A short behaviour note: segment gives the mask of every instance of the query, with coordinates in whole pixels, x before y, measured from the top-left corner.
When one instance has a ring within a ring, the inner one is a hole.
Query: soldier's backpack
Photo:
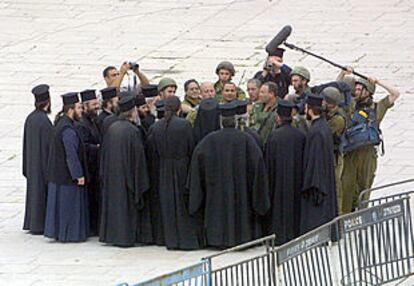
[[[381,130],[379,129],[379,125],[377,119],[376,112],[376,108],[371,108],[366,110],[357,110],[353,112],[350,122],[348,122],[346,129],[341,138],[340,148],[340,152],[343,154],[356,150],[362,147],[371,145],[376,146],[382,144],[382,155],[384,152],[384,148]]]
[[[352,94],[351,89],[348,84],[342,81],[332,81],[334,82],[330,82],[320,85],[311,87],[312,94],[313,93],[319,94],[327,87],[334,87],[338,89],[342,94],[344,98],[342,102],[340,102],[339,107],[343,107],[346,111],[351,105],[352,101]]]

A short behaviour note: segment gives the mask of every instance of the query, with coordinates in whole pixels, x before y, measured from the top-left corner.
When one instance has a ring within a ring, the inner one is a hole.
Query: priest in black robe
[[[108,87],[101,90],[102,106],[102,110],[98,116],[96,120],[96,123],[100,133],[101,141],[102,143],[103,137],[103,124],[105,119],[109,116],[116,113],[116,112],[118,108],[118,92],[116,88],[114,87]]]
[[[76,242],[85,241],[89,235],[89,224],[88,195],[85,189],[85,156],[82,142],[75,128],[75,122],[81,118],[82,114],[82,107],[77,93],[72,92],[62,95],[63,103],[63,109],[56,117],[55,124],[51,141],[48,165],[48,194],[44,236],[63,242]]]
[[[153,242],[148,204],[147,193],[149,189],[149,183],[144,149],[141,134],[136,125],[137,114],[135,96],[126,96],[120,99],[119,104],[120,112],[119,119],[110,126],[105,136],[102,146],[101,153],[100,172],[102,187],[102,199],[99,241],[123,247],[133,246],[137,243],[141,243],[148,244]]]
[[[189,214],[194,215],[203,215],[203,226],[207,245],[220,248],[231,247],[258,238],[262,236],[261,226],[260,222],[270,207],[270,203],[267,176],[262,152],[256,144],[252,137],[236,128],[236,113],[237,105],[229,103],[220,105],[222,129],[208,134],[195,148],[192,158],[188,182],[188,187],[190,192],[189,205]]]
[[[159,160],[158,165],[158,193],[160,201],[163,229],[165,240],[165,244],[168,249],[192,250],[201,248],[203,245],[203,239],[201,229],[201,221],[197,221],[197,217],[190,217],[187,210],[188,198],[188,193],[185,186],[190,162],[194,144],[191,124],[183,118],[178,117],[181,105],[179,98],[175,96],[171,96],[164,100],[165,113],[163,118],[156,122],[150,129],[148,137],[148,144],[152,150],[156,152]]]
[[[219,104],[215,98],[208,98],[202,100],[197,110],[197,114],[194,123],[194,129],[193,127],[195,145],[196,144],[201,141],[205,136],[214,131],[220,129],[220,123],[219,118],[220,114],[219,109]]]
[[[79,135],[83,143],[86,157],[86,189],[88,193],[89,205],[89,211],[91,235],[97,235],[99,230],[98,226],[99,210],[99,159],[100,137],[99,131],[96,123],[99,107],[99,103],[96,96],[95,90],[91,89],[80,92],[83,108],[82,118],[75,125]]]
[[[248,126],[248,114],[247,110],[248,102],[243,100],[235,100],[234,103],[237,104],[237,109],[236,113],[238,126],[239,129],[252,137],[255,141],[257,145],[262,151],[264,147],[263,142],[263,141],[259,134],[256,130],[249,127]]]
[[[48,115],[51,111],[49,89],[48,85],[42,84],[33,88],[32,92],[35,97],[35,110],[30,113],[26,119],[24,126],[23,145],[23,174],[26,179],[26,198],[24,222],[23,229],[28,231],[33,234],[43,234],[47,199],[47,167],[51,133],[53,127]]]
[[[315,95],[310,94],[306,99],[305,110],[307,119],[311,121],[311,125],[307,134],[304,152],[304,176],[303,185],[301,193],[301,233],[307,232],[333,219],[336,215],[336,202],[335,175],[333,144],[332,134],[325,118],[322,112],[322,106],[323,96]]]
[[[292,110],[295,104],[281,99],[278,104],[277,111],[276,124],[277,128],[273,130],[268,139],[266,145],[265,156],[266,164],[269,180],[269,186],[272,206],[266,218],[265,226],[267,234],[276,234],[276,244],[280,245],[293,239],[299,235],[300,217],[300,192],[302,187],[303,175],[303,152],[306,138],[303,132],[292,126]]]

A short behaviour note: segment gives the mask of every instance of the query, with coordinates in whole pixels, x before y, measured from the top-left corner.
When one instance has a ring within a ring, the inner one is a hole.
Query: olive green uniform
[[[343,133],[345,129],[346,123],[346,115],[344,111],[337,107],[327,113],[326,118],[329,126],[333,135],[334,149],[335,176],[336,187],[337,201],[337,207],[338,215],[342,215],[342,200],[343,196],[342,187],[342,183],[341,179],[343,170],[343,155],[339,152],[340,138]]]
[[[265,144],[268,137],[274,128],[276,123],[276,118],[277,101],[267,112],[263,110],[265,106],[263,103],[254,103],[252,113],[250,119],[250,126],[258,132],[260,137]]]
[[[198,98],[196,99],[191,98],[187,96],[185,96],[184,101],[183,99],[182,104],[185,104],[191,106],[193,108],[194,108],[199,105],[199,104],[201,100],[201,99]]]
[[[342,177],[342,188],[343,192],[342,205],[342,213],[349,213],[358,206],[358,198],[360,193],[364,190],[371,188],[373,183],[377,166],[377,151],[375,146],[364,146],[345,155],[344,158],[344,167]],[[388,110],[394,105],[390,103],[388,95],[387,96],[371,107],[376,109],[376,114],[379,125]],[[369,194],[364,198],[365,199],[369,199]]]
[[[214,86],[216,93],[215,99],[220,103],[223,103],[224,101],[223,94],[222,96],[223,87],[222,83],[219,81],[217,81],[214,85]],[[245,93],[241,88],[237,87],[237,94],[236,98],[239,100],[246,100],[246,95]]]
[[[187,114],[186,119],[188,121],[189,121],[193,128],[194,126],[194,124],[197,116],[198,110],[199,109],[195,109],[191,111]]]

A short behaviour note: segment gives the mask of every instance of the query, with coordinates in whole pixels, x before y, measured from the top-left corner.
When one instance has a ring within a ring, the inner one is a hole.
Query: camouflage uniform
[[[250,126],[258,132],[260,136],[264,143],[266,143],[268,137],[274,128],[276,123],[276,118],[277,101],[267,112],[263,111],[265,105],[262,103],[256,103],[254,104],[250,120]]]

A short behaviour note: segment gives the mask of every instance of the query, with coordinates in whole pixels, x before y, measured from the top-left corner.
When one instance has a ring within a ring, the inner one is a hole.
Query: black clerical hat
[[[144,96],[145,97],[154,97],[158,95],[158,85],[154,84],[147,84],[143,86],[142,87],[141,89]]]
[[[115,87],[108,87],[101,90],[102,99],[104,100],[107,100],[116,97],[118,95],[117,90]]]
[[[48,101],[50,98],[49,90],[49,86],[45,84],[41,84],[36,86],[32,89],[32,92],[35,97],[35,102],[38,103],[42,103]]]
[[[308,93],[306,96],[306,104],[310,105],[308,106],[313,106],[320,107],[322,106],[323,96],[315,94]]]
[[[118,103],[119,109],[121,112],[125,112],[130,110],[135,107],[136,101],[135,102],[135,97],[131,95],[126,95],[121,97]]]
[[[200,102],[199,109],[200,110],[212,110],[218,108],[218,104],[219,105],[216,99],[214,98],[206,98],[208,99],[204,99]]]
[[[242,115],[247,113],[247,108],[248,102],[243,100],[235,100],[236,104],[237,104],[237,108],[236,113],[238,115]]]
[[[221,116],[225,117],[229,117],[237,115],[238,105],[236,101],[231,101],[233,102],[221,104],[219,107]]]
[[[69,105],[74,104],[78,102],[79,102],[79,100],[78,93],[74,92],[71,92],[61,95],[63,101],[63,105]]]
[[[159,100],[161,101],[157,101],[155,104],[156,109],[157,113],[157,118],[160,119],[164,117],[165,109],[164,100]]]
[[[96,94],[94,89],[86,89],[88,90],[81,91],[80,94],[82,102],[85,102],[96,99]]]
[[[286,50],[282,48],[278,48],[276,49],[267,55],[272,56],[277,56],[282,58],[285,51]]]
[[[284,100],[280,100],[278,103],[277,110],[278,111],[276,111],[278,115],[287,117],[291,117],[292,113],[292,110],[295,106],[295,104],[290,101]]]
[[[141,93],[137,95],[136,98],[136,106],[138,107],[142,106],[146,104],[146,100],[143,94],[142,95]]]

